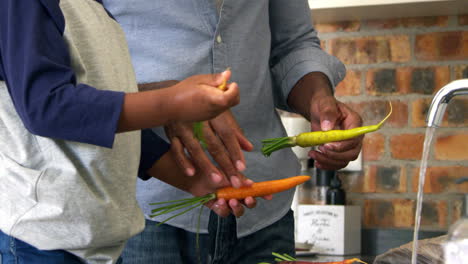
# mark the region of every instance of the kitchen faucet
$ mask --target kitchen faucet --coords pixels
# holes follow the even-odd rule
[[[454,96],[461,95],[468,95],[468,79],[462,79],[456,80],[451,82],[440,89],[435,95],[430,106],[429,111],[427,117],[427,123],[428,127],[438,127],[440,124],[444,115],[447,106],[449,102]]]

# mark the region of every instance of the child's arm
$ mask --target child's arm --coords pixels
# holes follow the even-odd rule
[[[225,80],[229,80],[232,73],[228,70],[219,74],[195,75],[167,88],[129,94],[126,93],[118,129],[119,132],[144,128],[160,126],[166,124],[170,121],[200,121],[210,119],[216,116],[231,107],[239,103],[239,91],[236,83],[230,83],[224,91],[216,88]]]
[[[237,86],[233,83],[225,93],[215,88],[220,81],[219,76],[215,79],[210,75],[203,75],[192,77],[169,89],[139,93],[125,94],[121,92],[100,90],[83,83],[76,83],[76,75],[72,68],[68,47],[64,39],[65,22],[57,1],[48,1],[46,6],[42,1],[16,0],[1,0],[0,5],[0,74],[5,81],[16,110],[25,126],[31,133],[45,137],[81,142],[107,147],[112,147],[116,132],[141,129],[164,124],[170,120],[187,120],[196,121],[211,118],[239,101]]]

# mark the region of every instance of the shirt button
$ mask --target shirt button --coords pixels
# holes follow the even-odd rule
[[[221,35],[218,35],[216,38],[217,43],[222,43],[222,40]]]

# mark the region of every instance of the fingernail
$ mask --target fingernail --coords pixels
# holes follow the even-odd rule
[[[236,176],[231,176],[231,182],[234,188],[238,188],[241,187],[241,183],[239,178]]]
[[[237,206],[238,205],[238,201],[234,199],[233,199],[230,201],[230,205],[233,207]]]
[[[186,170],[186,174],[189,176],[194,176],[195,172],[195,170],[191,168],[187,168]]]
[[[319,146],[318,150],[323,153],[325,152],[327,148],[326,149],[325,145],[321,146]]]
[[[245,164],[241,161],[239,159],[236,163],[236,167],[238,171],[244,171],[246,167],[245,168]]]
[[[220,80],[223,81],[224,81],[226,77],[225,76],[227,73],[229,69],[227,69],[223,71],[220,76]]]
[[[215,183],[217,183],[221,182],[222,178],[221,175],[220,175],[216,173],[212,173],[211,175],[212,179]]]
[[[247,179],[245,182],[246,185],[250,186],[254,183],[251,179]]]
[[[332,129],[331,122],[328,120],[323,120],[321,124],[321,128],[323,131],[327,131]]]
[[[216,203],[217,206],[219,207],[224,205],[225,204],[225,200],[223,199],[219,199]]]
[[[320,150],[323,152],[328,149],[329,150],[333,150],[331,151],[335,150],[336,146],[337,145],[333,144],[328,143],[324,145]]]

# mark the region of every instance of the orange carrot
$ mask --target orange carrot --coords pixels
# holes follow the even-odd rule
[[[261,197],[267,195],[277,193],[289,189],[298,185],[310,179],[310,176],[296,176],[292,177],[278,180],[266,181],[262,182],[254,183],[250,186],[240,187],[241,188],[228,187],[222,188],[216,191],[216,198],[223,198],[227,200],[232,199],[243,199],[250,196],[255,197]]]
[[[352,258],[354,259],[349,259],[341,261],[335,262],[326,262],[321,264],[352,264],[356,262],[361,263],[365,263],[365,264],[367,263],[357,258]]]
[[[356,258],[345,260],[342,261],[332,262],[302,262],[294,261],[280,262],[284,264],[292,263],[296,263],[301,264],[299,263],[310,264],[354,264],[355,262],[360,263],[362,263],[367,264],[367,263],[359,259]],[[264,263],[260,263],[258,264],[262,264]],[[266,263],[264,264],[268,264],[270,263]]]
[[[300,263],[309,264],[352,264],[356,262],[361,263],[367,264],[367,263],[357,258],[349,259],[341,261],[333,262],[305,262],[297,261],[297,259],[287,254],[280,254],[272,251],[272,255],[275,256],[275,260],[276,262],[280,262],[283,264],[295,263],[300,264]],[[262,263],[257,263],[260,264],[271,264],[266,262],[260,262]]]
[[[222,83],[220,83],[222,84],[218,86],[218,89],[224,91],[226,90],[226,88],[227,83],[226,79],[223,79]]]
[[[260,197],[280,192],[294,187],[310,179],[310,176],[296,176],[293,177],[282,179],[255,183],[250,186],[236,188],[230,187],[226,187],[219,189],[215,192],[203,196],[163,202],[152,203],[149,205],[164,205],[164,206],[153,209],[151,217],[157,216],[184,209],[183,211],[162,221],[158,225],[162,224],[173,218],[178,216],[195,208],[203,205],[209,201],[222,198],[227,200],[232,199],[243,199],[250,196],[255,197]]]

